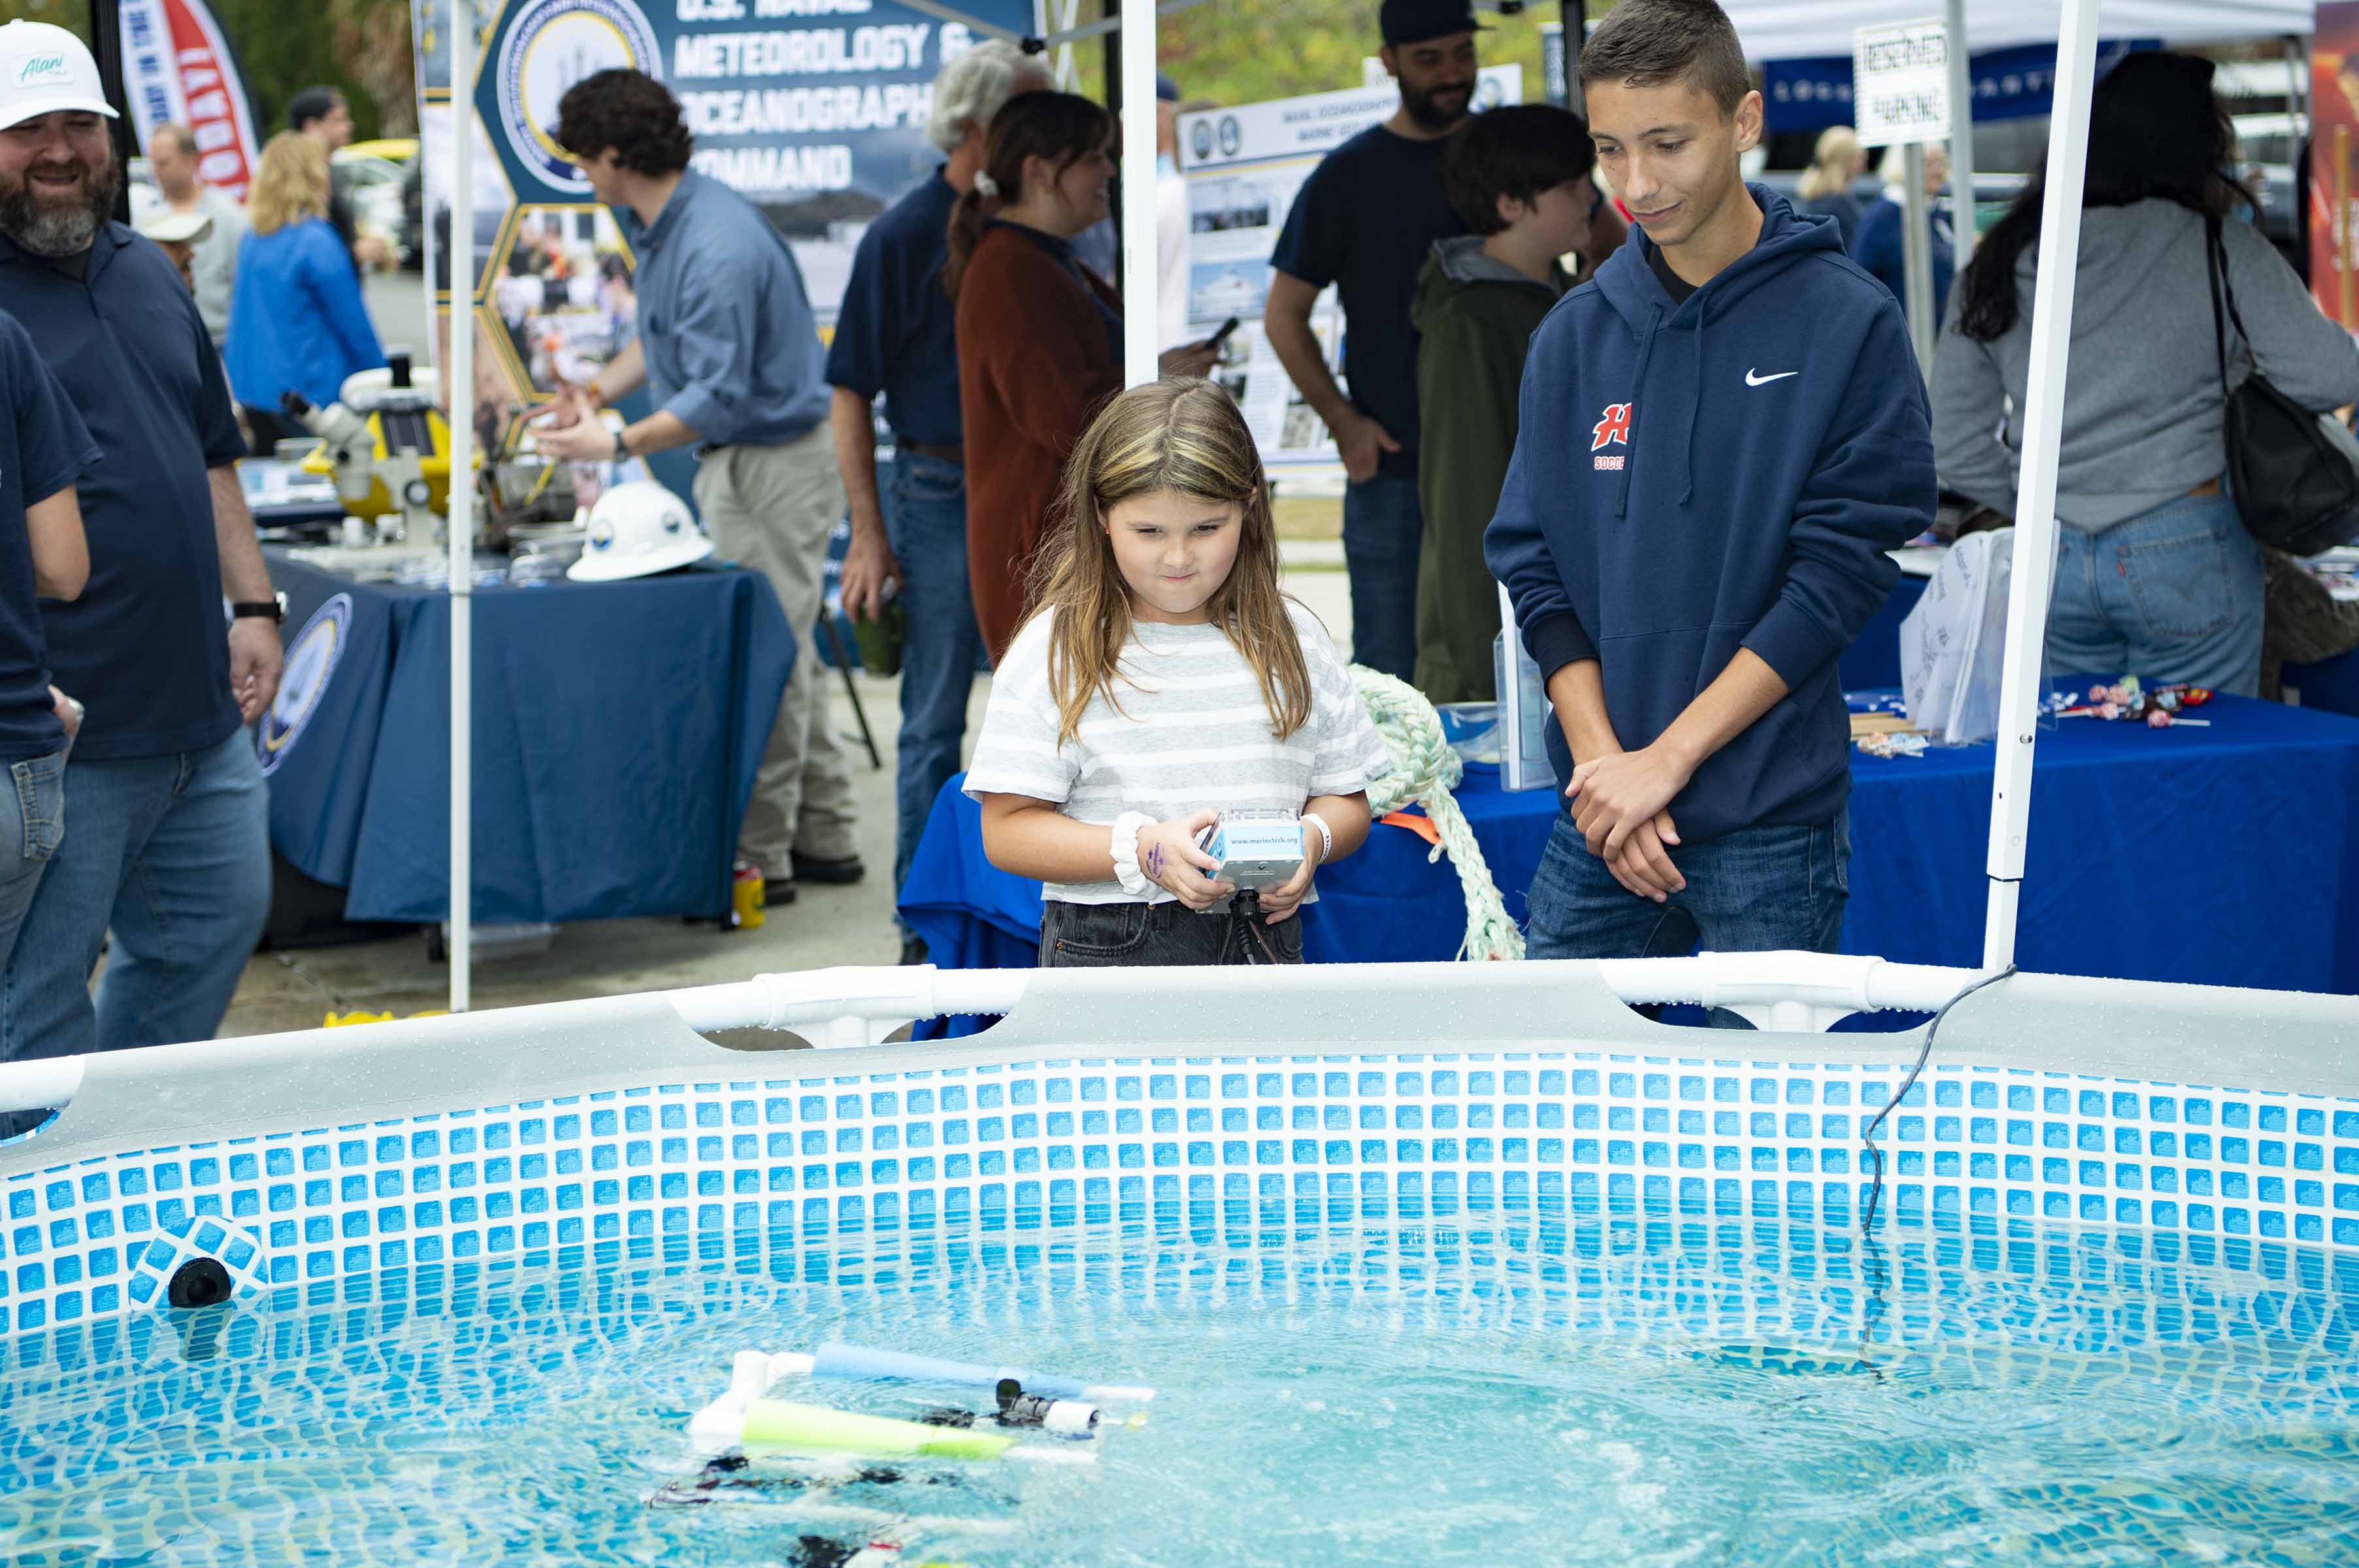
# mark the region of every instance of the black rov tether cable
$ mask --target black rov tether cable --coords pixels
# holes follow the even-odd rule
[[[1898,1089],[1862,1130],[1863,1150],[1875,1164],[1871,1189],[1863,1208],[1862,1236],[1869,1234],[1877,1208],[1886,1168],[1882,1153],[1871,1141],[1876,1130],[1913,1087],[1928,1064],[1938,1030],[1951,1010],[1966,998],[2017,973],[2017,968],[2012,964],[1965,987],[1940,1007],[1929,1022],[1919,1056]]]

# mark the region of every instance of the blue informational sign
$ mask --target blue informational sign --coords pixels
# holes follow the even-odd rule
[[[789,239],[821,323],[832,322],[864,228],[940,160],[925,138],[936,73],[995,27],[1020,34],[1035,30],[1034,0],[970,0],[957,8],[974,22],[948,21],[886,0],[472,0],[481,41],[472,100],[479,121],[473,199],[478,252],[473,287],[492,345],[526,398],[618,348],[628,333],[628,254],[609,215],[600,212],[552,136],[559,100],[579,80],[610,67],[636,68],[664,80],[679,98],[696,143],[692,167],[751,198]],[[448,38],[453,0],[416,0],[429,246],[447,253],[453,111]],[[608,318],[611,341],[574,316]]]
[[[1764,62],[1764,93],[1768,130],[1780,133],[1814,130],[1835,124],[1853,124],[1853,57],[1844,55]],[[2038,44],[1977,52],[1972,56],[1973,118],[1984,122],[2044,115],[2050,112],[2056,57],[2054,45]],[[2102,41],[2096,64],[2099,77],[2127,52],[2160,47],[2158,39]]]

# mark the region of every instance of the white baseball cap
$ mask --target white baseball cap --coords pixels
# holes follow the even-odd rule
[[[0,130],[44,114],[64,111],[92,113],[116,119],[116,111],[106,103],[94,59],[82,38],[69,29],[50,24],[18,20],[0,26]]]
[[[138,232],[158,243],[201,242],[210,235],[213,223],[210,215],[202,212],[181,213],[172,209],[158,193],[147,186],[132,187],[133,228]]]

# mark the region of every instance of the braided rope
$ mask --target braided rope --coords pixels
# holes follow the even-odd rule
[[[1422,806],[1436,827],[1440,840],[1428,857],[1429,864],[1447,852],[1461,881],[1467,913],[1467,933],[1457,957],[1471,959],[1519,959],[1525,955],[1522,936],[1508,915],[1476,839],[1451,791],[1463,777],[1461,758],[1446,744],[1438,714],[1421,693],[1397,678],[1355,664],[1350,672],[1391,758],[1391,769],[1384,778],[1372,783],[1367,793],[1371,813],[1377,819],[1413,802]]]

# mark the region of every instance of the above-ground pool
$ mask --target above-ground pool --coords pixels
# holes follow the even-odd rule
[[[2147,986],[2102,998],[2029,976],[1959,1006],[1928,1068],[1883,1122],[1882,1218],[1862,1238],[1860,1132],[1905,1080],[1919,1038],[1671,1032],[1630,1015],[1582,965],[1298,976],[1042,976],[1001,1029],[960,1044],[785,1055],[720,1049],[651,999],[147,1054],[95,1063],[63,1116],[1,1153],[0,1553],[12,1563],[1116,1563],[2345,1562],[2359,1559],[2352,1463],[2359,1434],[2359,1102],[2337,1095],[2351,1006],[2304,1000],[2220,1030],[2244,998]],[[1018,1430],[1018,1444],[1093,1454],[1089,1465],[699,1450],[688,1423],[728,1386],[737,1352],[808,1350],[829,1339],[1155,1387],[1152,1403],[1109,1400],[1088,1444]],[[786,1376],[772,1396],[886,1417],[990,1410],[987,1389]]]

